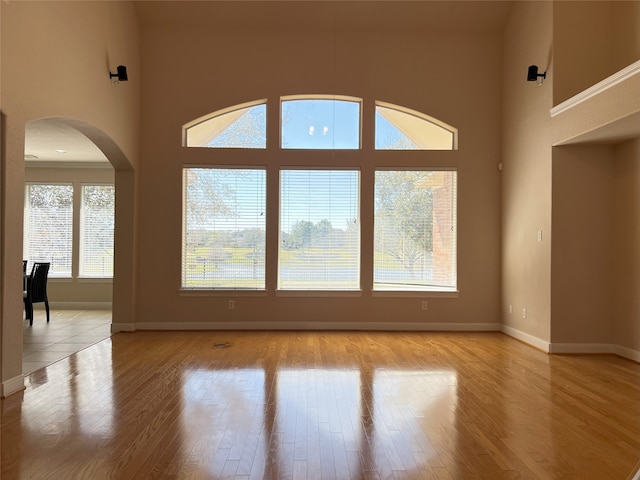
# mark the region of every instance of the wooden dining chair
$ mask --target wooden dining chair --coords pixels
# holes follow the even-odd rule
[[[33,304],[36,303],[44,302],[46,311],[47,323],[50,319],[50,312],[47,294],[47,290],[48,272],[50,267],[50,263],[44,262],[34,262],[30,275],[27,279],[27,284],[23,295],[25,307],[26,317],[29,321],[31,327],[33,324]]]

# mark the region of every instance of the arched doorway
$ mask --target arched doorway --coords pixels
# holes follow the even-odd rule
[[[113,291],[116,280],[114,274],[114,252],[116,205],[116,170],[130,171],[129,163],[117,145],[103,132],[85,122],[67,118],[55,117],[34,120],[25,124],[25,238],[24,259],[52,261],[52,275],[49,287],[49,299],[53,307],[58,306],[58,322],[45,325],[44,318],[34,322],[35,328],[23,331],[23,374],[30,373],[109,336],[112,320]],[[60,220],[47,218],[47,205],[38,204],[38,191],[61,192],[65,195],[48,195],[46,200],[56,203],[52,208],[61,215]],[[50,223],[51,232],[47,232],[47,225],[38,227],[38,222]],[[55,259],[47,257],[47,249],[55,251]],[[49,335],[55,342],[43,341],[42,335]],[[32,209],[32,200],[39,208]],[[51,237],[48,243],[40,239]]]

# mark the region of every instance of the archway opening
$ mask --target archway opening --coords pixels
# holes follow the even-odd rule
[[[48,288],[52,313],[51,322],[47,323],[44,316],[36,314],[32,328],[26,320],[23,332],[23,374],[29,373],[58,360],[53,352],[41,353],[51,342],[37,342],[38,335],[55,335],[55,349],[60,359],[110,336],[113,322],[113,291],[118,279],[114,272],[117,231],[116,212],[117,170],[131,170],[129,162],[115,142],[101,130],[85,122],[64,117],[51,117],[30,121],[25,126],[25,183],[23,260],[27,260],[27,274],[34,261],[48,261],[52,265]]]

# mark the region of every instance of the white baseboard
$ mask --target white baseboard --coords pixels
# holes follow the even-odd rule
[[[233,330],[244,331],[275,330],[284,331],[289,330],[312,331],[387,331],[408,332],[412,331],[423,332],[435,331],[466,332],[488,332],[499,331],[547,353],[558,354],[593,354],[612,353],[635,361],[640,362],[640,351],[610,344],[558,343],[552,343],[508,326],[497,323],[423,323],[401,322],[140,322],[138,323],[112,323],[111,328],[112,333],[156,330],[157,331],[224,331]]]
[[[132,332],[136,331],[135,324],[125,323],[113,323],[112,322],[110,331],[113,334],[120,332]]]
[[[500,323],[423,323],[401,322],[142,322],[133,324],[112,324],[112,332],[129,332],[139,330],[162,330],[166,331],[197,330],[209,331],[222,330],[272,330],[331,331],[459,331],[500,331]]]
[[[631,349],[629,348],[618,345],[614,345],[613,353],[620,356],[634,361],[640,363],[640,351]],[[640,471],[638,473],[640,476]]]
[[[614,354],[640,363],[640,351],[635,350],[625,347],[619,345],[602,343],[551,343],[528,334],[508,326],[502,325],[500,330],[504,333],[525,343],[551,354]]]
[[[24,382],[24,378],[21,374],[20,376],[15,377],[6,381],[1,383],[1,397],[3,398],[7,397],[24,389],[25,387]]]
[[[640,363],[640,351],[635,350],[620,345],[612,344],[570,343],[552,343],[550,353],[559,354],[614,354],[621,357]]]
[[[519,340],[525,343],[543,351],[549,354],[551,346],[549,342],[506,325],[501,325],[501,331],[507,335]]]

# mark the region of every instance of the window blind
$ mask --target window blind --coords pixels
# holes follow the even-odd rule
[[[262,169],[192,168],[183,169],[183,192],[184,196],[183,227],[182,288],[265,289],[266,172]]]
[[[83,185],[81,192],[79,270],[79,275],[85,277],[108,278],[113,276],[114,217],[115,199],[115,187],[111,185]]]
[[[27,184],[26,188],[23,250],[29,266],[36,262],[51,262],[49,277],[71,277],[72,252],[73,214],[73,186],[69,184]]]
[[[421,291],[455,289],[457,285],[456,252],[456,203],[457,175],[455,171],[387,170],[377,170],[375,174],[374,259],[374,290],[417,290]]]
[[[279,280],[278,285],[280,289],[333,290],[359,289],[360,253],[359,190],[359,170],[300,170],[296,169],[280,171],[280,223]]]

